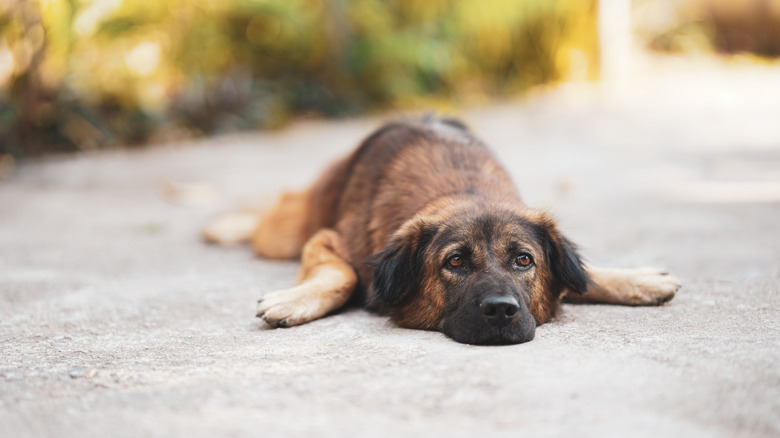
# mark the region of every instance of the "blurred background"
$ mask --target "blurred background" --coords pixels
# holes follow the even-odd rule
[[[780,0],[0,0],[0,437],[256,437],[259,433],[298,436],[486,436],[494,435],[633,437],[780,437],[780,104]],[[384,318],[350,310],[295,329],[267,331],[255,317],[255,301],[262,293],[291,287],[298,263],[256,260],[245,247],[217,249],[200,242],[200,230],[222,212],[263,209],[284,189],[304,189],[330,161],[345,155],[384,120],[429,109],[463,118],[503,162],[528,205],[550,212],[594,266],[661,266],[680,278],[685,286],[670,304],[657,309],[570,305],[527,346],[486,350],[459,345],[436,333],[396,329]]]
[[[638,51],[677,55],[717,54],[765,64],[780,54],[780,0],[496,0],[488,2],[461,0],[221,0],[3,0],[0,4],[0,160],[8,161],[46,153],[138,146],[150,143],[241,130],[273,129],[300,117],[334,117],[385,110],[447,109],[515,98],[537,87],[573,81],[620,80]]]

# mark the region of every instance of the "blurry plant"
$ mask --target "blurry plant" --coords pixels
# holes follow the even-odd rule
[[[8,0],[0,6],[0,153],[19,155],[46,151],[73,150],[142,143],[155,135],[186,135],[276,126],[293,116],[306,113],[335,116],[372,108],[414,105],[421,98],[465,99],[507,95],[540,84],[572,76],[593,77],[596,64],[595,0],[495,0],[487,3],[464,0],[328,0],[226,0],[219,2],[183,0]]]
[[[717,52],[728,54],[747,53],[767,57],[780,57],[780,0],[683,0],[672,2],[665,0],[642,0],[635,3],[634,18],[639,36],[646,40],[651,49],[672,53]]]

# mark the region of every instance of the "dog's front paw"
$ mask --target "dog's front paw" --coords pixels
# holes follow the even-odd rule
[[[669,301],[673,298],[681,286],[679,280],[675,277],[660,269],[654,268],[640,268],[636,269],[626,270],[625,277],[616,280],[616,289],[620,291],[620,295],[623,304],[640,306],[647,305],[659,305]]]
[[[274,328],[295,326],[308,322],[321,316],[317,313],[318,303],[312,301],[312,296],[304,287],[299,286],[294,288],[272,292],[265,295],[258,300],[257,311],[256,317],[261,318],[269,325]]]

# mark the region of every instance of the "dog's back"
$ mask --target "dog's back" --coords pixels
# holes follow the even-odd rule
[[[370,256],[384,247],[390,235],[409,219],[442,198],[466,197],[475,198],[480,202],[501,201],[519,202],[518,197],[509,177],[484,144],[471,134],[463,124],[456,120],[424,118],[419,120],[401,121],[387,124],[370,136],[348,157],[329,168],[313,187],[311,233],[322,228],[331,228],[343,235],[348,248],[350,262],[357,267],[363,265]],[[361,274],[361,285],[366,280]]]

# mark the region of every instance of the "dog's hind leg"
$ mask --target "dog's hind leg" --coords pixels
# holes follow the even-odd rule
[[[300,257],[303,246],[310,234],[310,220],[312,207],[311,194],[311,189],[303,191],[283,193],[272,207],[262,213],[250,211],[234,212],[227,213],[217,217],[203,229],[202,234],[206,241],[223,245],[239,243],[250,241],[256,254],[262,257],[273,259],[296,259]]]
[[[302,263],[297,286],[265,294],[258,302],[257,315],[273,327],[286,327],[302,324],[321,317],[343,306],[352,294],[357,283],[357,276],[353,268],[345,259],[345,252],[341,237],[336,231],[329,229],[321,229],[308,240],[303,248]]]
[[[253,231],[257,226],[260,216],[259,212],[247,211],[242,211],[238,212],[231,212],[220,215],[210,222],[202,231],[203,238],[208,242],[223,245],[228,245],[246,242],[251,238]]]
[[[659,305],[672,299],[680,286],[678,279],[656,268],[636,268],[632,269],[600,268],[590,266],[586,268],[591,280],[587,292],[581,295],[575,294],[567,294],[564,298],[564,302],[577,303],[601,303],[640,306],[645,305]]]
[[[304,245],[309,237],[310,219],[312,212],[312,202],[311,189],[303,191],[283,193],[272,207],[261,215],[259,220],[251,235],[251,242],[254,252],[261,257],[273,259],[296,259],[300,257]]]

